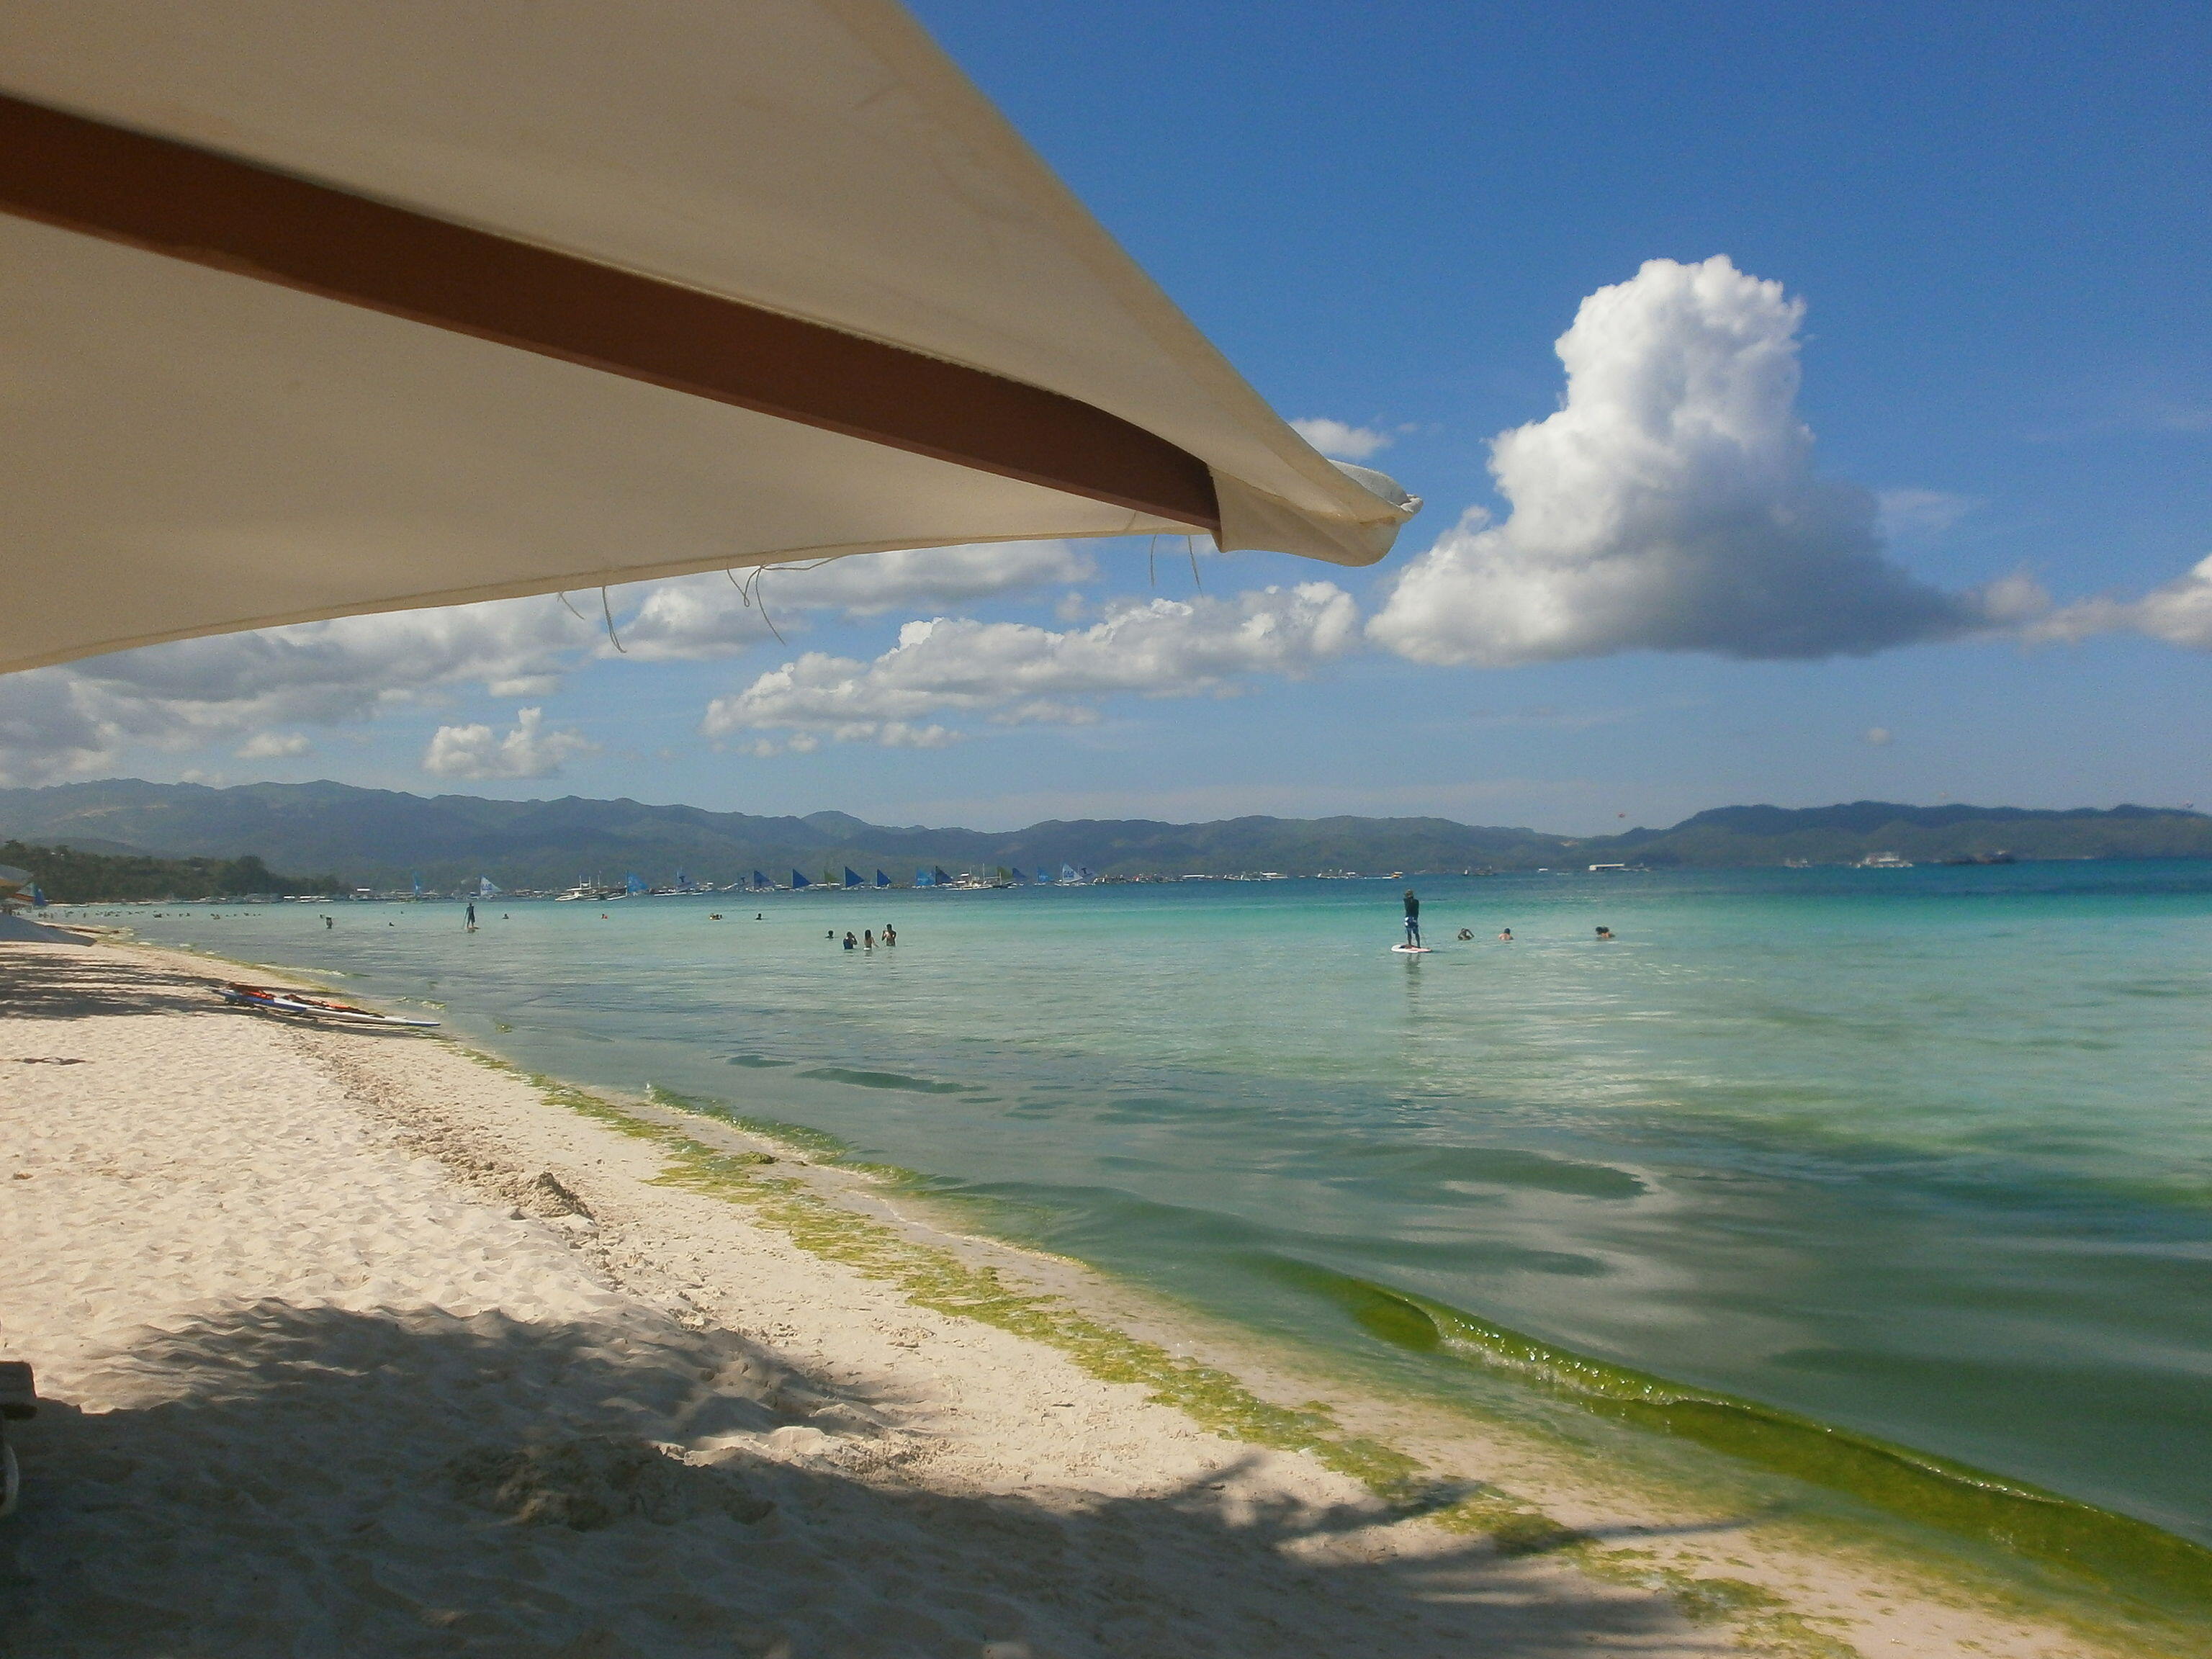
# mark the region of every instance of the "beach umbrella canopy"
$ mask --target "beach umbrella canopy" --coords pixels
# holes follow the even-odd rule
[[[213,632],[895,548],[1019,538],[1184,532],[1355,566],[1380,558],[1417,504],[1384,475],[1326,460],[1277,416],[1079,204],[976,88],[892,0],[630,0],[618,5],[448,0],[0,0],[0,670]]]

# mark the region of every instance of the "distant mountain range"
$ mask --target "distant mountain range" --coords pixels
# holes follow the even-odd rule
[[[501,886],[543,888],[635,873],[661,884],[680,869],[699,882],[729,883],[760,868],[778,881],[850,865],[869,878],[879,867],[902,883],[921,866],[954,871],[1073,865],[1113,875],[1525,869],[1601,862],[1715,866],[1845,862],[1884,851],[1916,861],[2009,854],[2020,859],[2212,857],[2212,816],[2136,806],[2061,811],[1862,802],[1808,809],[1734,805],[1701,812],[1670,828],[1580,838],[1427,817],[1237,818],[1189,825],[1142,820],[1053,821],[1006,832],[876,825],[840,811],[778,817],[575,797],[541,802],[418,795],[325,782],[228,787],[116,780],[0,792],[0,837],[104,854],[221,860],[255,854],[276,871],[334,871],[356,885],[453,888],[487,873]]]

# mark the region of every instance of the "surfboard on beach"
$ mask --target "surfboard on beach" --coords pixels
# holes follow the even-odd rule
[[[255,986],[233,982],[219,987],[217,994],[234,1005],[295,1017],[324,1019],[345,1024],[420,1029],[437,1028],[440,1021],[380,1014],[340,1002],[311,997],[282,988]]]

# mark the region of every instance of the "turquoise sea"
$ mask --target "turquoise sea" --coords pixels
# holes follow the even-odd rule
[[[1010,1237],[1072,1255],[1281,1341],[1418,1365],[1345,1287],[1377,1287],[1599,1360],[1736,1396],[2014,1478],[2212,1544],[2212,866],[2137,861],[1935,868],[1419,878],[1431,956],[1398,957],[1398,884],[1364,880],[481,903],[482,932],[465,933],[458,903],[212,906],[122,913],[149,939],[343,975],[362,994],[442,1004],[455,1036],[586,1085],[660,1088],[833,1134]],[[898,947],[848,953],[823,934],[889,923]]]

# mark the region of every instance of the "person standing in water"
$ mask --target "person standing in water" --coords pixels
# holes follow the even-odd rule
[[[466,930],[470,932],[476,931],[477,924],[474,903],[471,902],[467,904],[465,911],[465,921]]]
[[[1405,891],[1403,899],[1405,917],[1404,925],[1408,945],[1416,948],[1423,948],[1419,919],[1420,905],[1414,890],[1409,888]]]
[[[896,946],[896,937],[895,930],[891,925],[887,923],[882,932],[882,941],[887,946]]]

